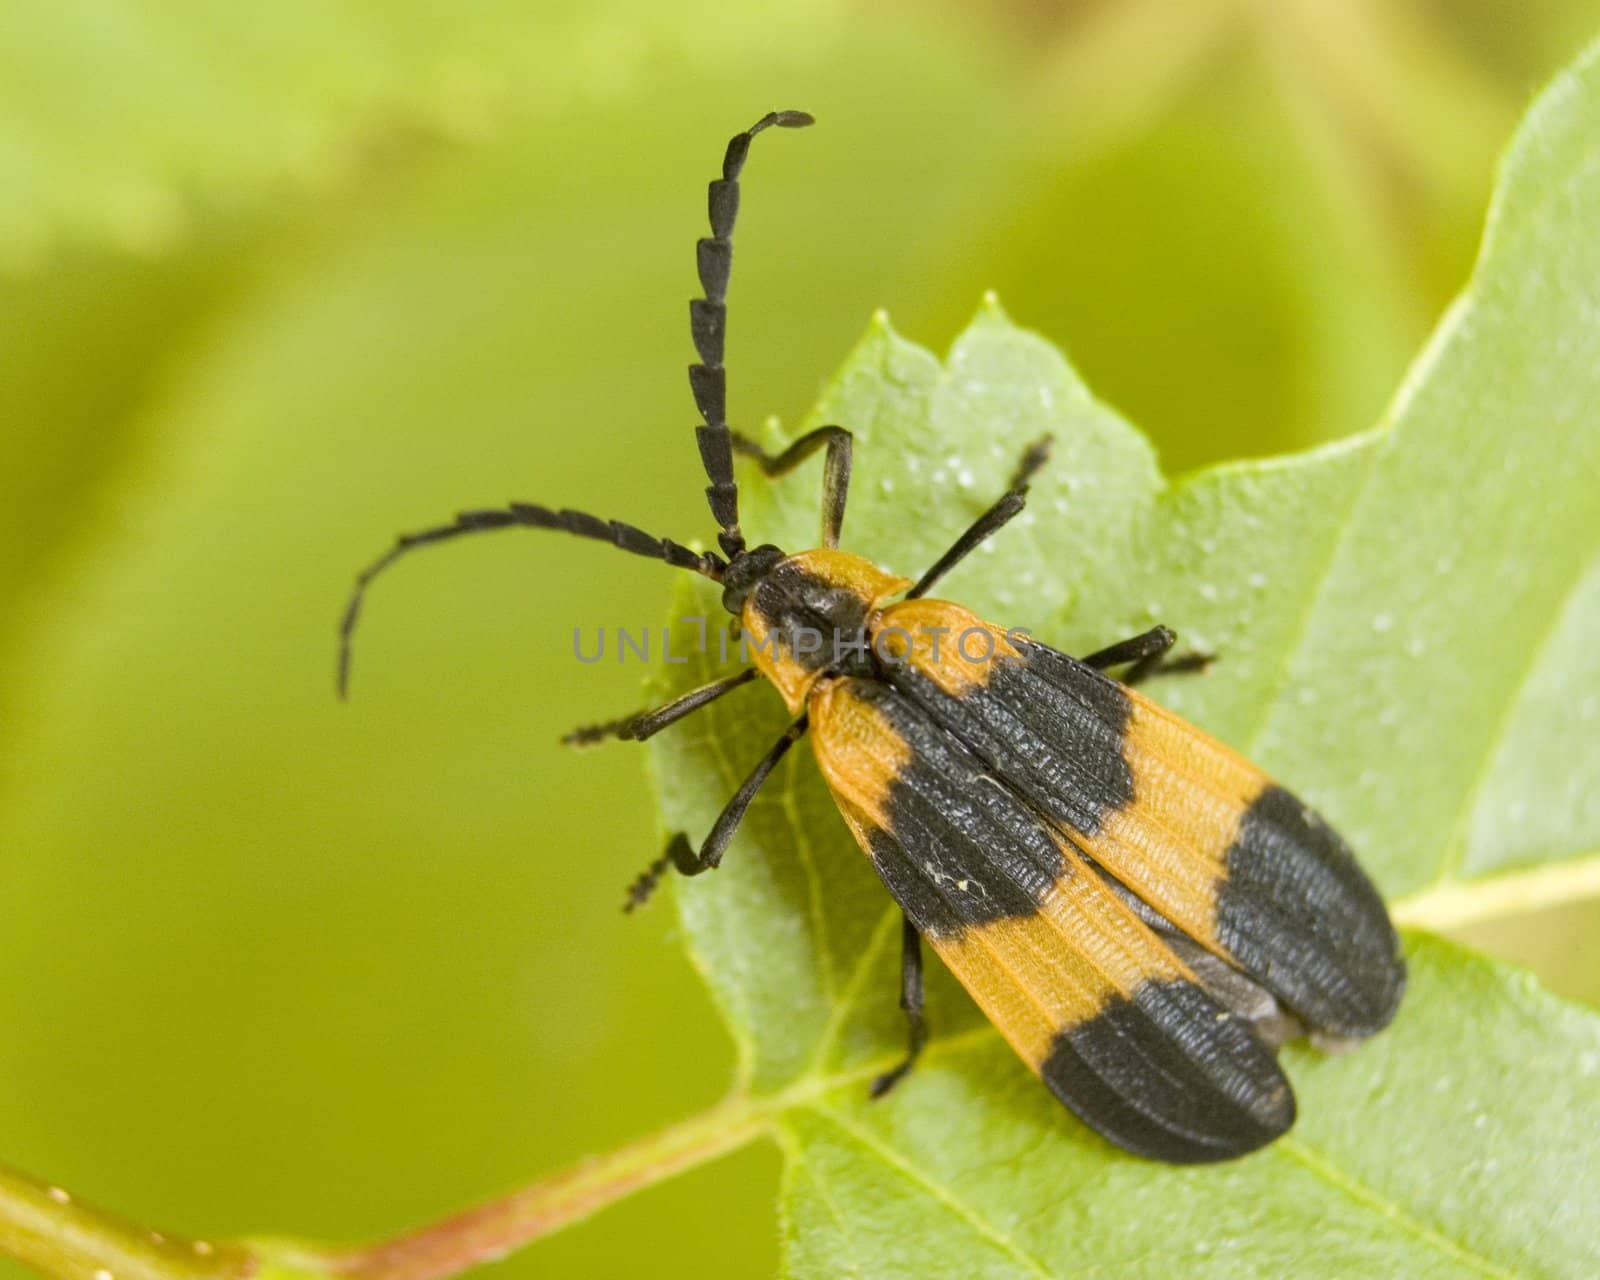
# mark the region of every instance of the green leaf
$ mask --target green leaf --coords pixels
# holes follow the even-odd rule
[[[138,0],[109,9],[16,0],[0,16],[0,268],[32,266],[60,238],[102,241],[141,254],[167,250],[215,208],[250,202],[285,186],[326,190],[384,159],[428,151],[427,143],[480,141],[527,113],[550,113],[573,102],[640,92],[655,61],[676,58],[709,75],[737,62],[748,50],[777,40],[793,52],[827,44],[835,28],[832,6],[809,3],[731,6],[696,0],[667,7],[625,0],[573,6],[542,0],[486,0],[469,8],[427,0],[329,5],[306,0],[219,10],[197,0]]]
[[[856,483],[844,543],[898,572],[918,572],[997,494],[1021,445],[1049,430],[1059,445],[1022,518],[951,575],[944,594],[1080,653],[1162,621],[1221,659],[1206,679],[1160,684],[1155,695],[1258,760],[1337,822],[1408,922],[1441,924],[1535,896],[1559,900],[1594,884],[1600,848],[1592,634],[1600,615],[1600,508],[1592,488],[1600,467],[1600,58],[1591,53],[1534,106],[1506,162],[1476,274],[1373,433],[1301,456],[1215,468],[1169,485],[1141,435],[1093,397],[1058,352],[987,305],[943,363],[876,322],[806,423],[843,422],[857,432]],[[1414,985],[1396,1027],[1348,1061],[1293,1055],[1304,1119],[1289,1141],[1227,1170],[1176,1172],[1115,1154],[1059,1112],[946,978],[929,995],[942,1046],[905,1094],[868,1108],[860,1080],[895,1053],[903,1033],[894,1003],[896,912],[845,831],[805,751],[796,751],[764,791],[721,872],[679,890],[690,947],[740,1044],[743,1084],[796,1102],[785,1121],[787,1242],[792,1275],[1012,1275],[1186,1270],[1299,1274],[1312,1222],[1328,1272],[1582,1272],[1600,1205],[1567,1134],[1597,1104],[1599,1021],[1440,944],[1413,939]],[[658,741],[654,754],[667,824],[697,837],[787,718],[771,695],[739,692]],[[745,527],[792,550],[816,543],[816,467],[771,486],[745,475]],[[717,615],[714,592],[686,585],[678,614]],[[721,664],[709,653],[671,673],[677,687],[709,678]]]
[[[1350,1058],[1290,1055],[1302,1114],[1294,1133],[1257,1155],[1229,1165],[1196,1169],[1161,1168],[1117,1154],[1070,1122],[994,1036],[950,1045],[888,1106],[863,1101],[859,1084],[790,1110],[786,1119],[785,1235],[790,1275],[825,1277],[986,1277],[1115,1276],[1588,1275],[1594,1252],[1596,1199],[1585,1150],[1574,1148],[1572,1122],[1600,1105],[1600,1019],[1538,990],[1530,978],[1421,938],[1411,945],[1412,987],[1406,1012],[1392,1030]],[[1460,1053],[1462,1009],[1473,1009],[1473,1053]]]

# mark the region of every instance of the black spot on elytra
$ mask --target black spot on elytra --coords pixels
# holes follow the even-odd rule
[[[1032,916],[1057,880],[1069,870],[1050,826],[953,736],[890,686],[866,678],[849,681],[852,695],[877,708],[908,749],[908,763],[890,783],[880,805],[889,830],[875,832],[867,849],[882,879],[920,931],[939,938],[1002,919]]]
[[[1133,803],[1133,778],[1122,751],[1132,705],[1121,686],[1071,658],[1041,645],[1023,642],[1021,659],[998,657],[985,668],[986,681],[957,696],[945,693],[929,676],[911,666],[890,667],[887,677],[1045,816],[1066,829],[1089,836],[1099,833],[1104,817]]]
[[[1397,937],[1380,896],[1340,836],[1287,790],[1269,785],[1242,816],[1237,837],[1225,856],[1226,876],[1219,886],[1216,914],[1218,940],[1240,966],[1310,1026],[1341,1037],[1362,1038],[1381,1030],[1395,1015],[1405,984],[1405,969]]]
[[[1142,983],[1131,998],[1116,996],[1090,1019],[1059,1031],[1039,1072],[1044,1082],[1083,1121],[1113,1143],[1139,1155],[1172,1163],[1205,1163],[1233,1158],[1257,1149],[1286,1132],[1295,1121],[1295,1098],[1271,1051],[1254,1035],[1247,1021],[1229,1014],[1190,980],[1151,980]]]

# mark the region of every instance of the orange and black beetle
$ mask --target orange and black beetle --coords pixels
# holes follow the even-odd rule
[[[341,624],[339,691],[347,686],[351,638],[369,582],[409,549],[503,527],[561,530],[692,570],[718,582],[754,653],[753,665],[652,711],[575,731],[568,740],[643,739],[759,675],[775,686],[796,718],[738,790],[697,850],[682,833],[630,890],[629,907],[642,903],[669,866],[688,876],[716,868],[755,793],[791,745],[809,732],[817,763],[855,837],[904,913],[902,1003],[910,1018],[910,1053],[872,1088],[881,1096],[909,1070],[925,1039],[920,941],[927,939],[1014,1048],[1057,1097],[1103,1136],[1136,1154],[1181,1164],[1229,1159],[1260,1147],[1290,1129],[1296,1104],[1275,1052],[1293,1034],[1353,1041],[1374,1034],[1392,1019],[1404,988],[1404,963],[1383,903],[1340,837],[1309,809],[1238,755],[1133,690],[1149,673],[1202,667],[1198,655],[1166,659],[1175,637],[1162,626],[1078,660],[926,594],[941,576],[1023,509],[1030,476],[1048,459],[1048,440],[1025,452],[1009,490],[915,583],[838,548],[853,454],[848,430],[823,426],[775,457],[730,430],[725,418],[724,328],[739,175],[756,133],[812,123],[804,112],[774,112],[733,138],[708,196],[712,234],[697,243],[703,297],[691,303],[691,331],[700,358],[689,378],[703,424],[696,430],[721,552],[700,552],[616,521],[524,503],[462,513],[451,523],[406,536],[361,574]],[[739,526],[734,452],[779,475],[825,447],[823,547],[791,555],[770,544],[748,548]]]

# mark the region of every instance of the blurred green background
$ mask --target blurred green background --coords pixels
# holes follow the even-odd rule
[[[572,626],[641,626],[664,614],[670,575],[657,566],[558,539],[490,539],[415,559],[371,601],[350,706],[332,700],[333,625],[351,574],[399,530],[511,497],[593,508],[681,538],[707,536],[683,368],[704,188],[728,135],[773,106],[813,110],[819,129],[762,139],[747,171],[728,349],[734,419],[797,418],[880,305],[907,335],[942,349],[992,286],[1015,317],[1062,343],[1096,389],[1154,436],[1170,469],[1302,446],[1369,426],[1470,265],[1497,153],[1534,89],[1600,27],[1600,0],[1110,0],[1074,4],[751,0],[747,4],[287,3],[245,9],[178,0],[102,5],[13,0],[0,15],[0,515],[0,1158],[147,1221],[202,1236],[270,1230],[341,1239],[388,1232],[634,1137],[720,1097],[733,1064],[729,1042],[675,942],[670,903],[624,920],[620,890],[659,845],[638,749],[564,753],[555,740],[571,724],[635,709],[643,669],[571,660]],[[756,1148],[653,1191],[501,1265],[518,1276],[763,1275],[776,1266],[775,1153]],[[1574,906],[1468,934],[1574,995],[1600,995],[1600,912]]]

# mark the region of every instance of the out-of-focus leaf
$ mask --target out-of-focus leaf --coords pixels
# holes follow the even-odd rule
[[[17,0],[0,15],[0,265],[30,265],[63,233],[151,253],[171,247],[210,206],[231,206],[283,184],[336,182],[412,134],[479,141],[521,114],[640,92],[654,64],[682,60],[707,73],[736,65],[754,49],[782,48],[793,58],[830,44],[841,7],[829,0],[727,6],[700,0],[667,6],[627,0],[573,6],[549,0],[491,0],[464,8],[434,1],[324,3],[308,0],[221,9],[195,0],[145,0],[116,6]]]
[[[981,227],[981,254],[949,237],[937,242],[939,256],[967,287],[965,295],[942,295],[938,332],[960,323],[976,292],[993,287],[1022,321],[1059,339],[1086,380],[1150,434],[1169,467],[1180,471],[1221,458],[1296,448],[1349,434],[1370,424],[1424,334],[1437,302],[1414,278],[1364,172],[1342,149],[1346,141],[1317,116],[1328,108],[1253,44],[1235,38],[1196,72],[1173,103],[1137,131],[1102,145],[1082,146],[1068,119],[1057,126],[1057,148],[1002,147],[1011,160],[973,196],[958,231]]]
[[[0,654],[19,619],[18,600],[59,566],[55,553],[95,524],[106,492],[137,449],[133,425],[177,364],[180,368],[195,330],[227,302],[247,260],[245,229],[212,227],[206,235],[158,264],[110,252],[76,252],[62,256],[46,274],[21,282],[0,277],[0,351],[3,356],[4,409],[0,441],[0,594],[11,606],[0,623]]]

